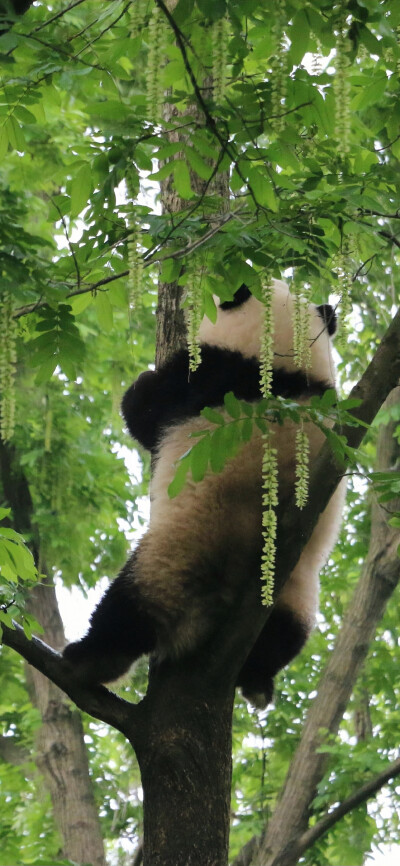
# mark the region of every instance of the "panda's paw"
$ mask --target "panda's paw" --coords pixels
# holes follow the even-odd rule
[[[68,644],[63,651],[63,657],[68,664],[74,679],[85,685],[93,685],[106,684],[114,682],[124,675],[130,668],[133,660],[131,656],[114,648],[105,650],[99,646],[95,646],[87,637],[82,640]]]
[[[252,705],[257,709],[265,709],[271,702],[273,698],[274,686],[273,678],[269,678],[261,684],[254,685],[247,687],[243,687],[242,690],[243,697]]]
[[[88,684],[95,684],[101,682],[100,666],[99,661],[98,654],[87,646],[85,639],[71,643],[66,646],[63,651],[63,658],[68,664],[75,679]]]

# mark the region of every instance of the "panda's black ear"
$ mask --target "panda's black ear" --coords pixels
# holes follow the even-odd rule
[[[329,336],[333,336],[336,332],[337,328],[337,318],[336,313],[333,307],[329,304],[321,304],[323,305],[317,306],[317,310],[321,317],[327,327],[328,332]]]
[[[228,310],[233,309],[240,306],[244,303],[251,297],[251,293],[248,287],[243,283],[235,293],[233,299],[229,301],[222,302],[220,305],[220,309],[224,310]]]

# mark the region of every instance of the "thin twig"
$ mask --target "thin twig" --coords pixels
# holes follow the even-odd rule
[[[355,808],[356,808],[380,790],[389,780],[394,778],[400,774],[400,757],[353,793],[334,809],[301,835],[298,841],[299,851],[299,855],[308,848],[319,838],[324,834],[339,820]]]
[[[76,256],[72,243],[69,236],[68,229],[65,219],[57,203],[52,196],[50,198],[51,202],[57,211],[59,215],[60,220],[63,226],[65,235],[69,249],[71,253],[74,262],[77,278],[78,290],[80,287],[81,281],[79,265]]]
[[[146,268],[154,264],[160,263],[168,259],[178,259],[183,258],[198,249],[219,231],[221,227],[234,218],[237,214],[226,214],[223,219],[197,240],[181,248],[163,256],[152,256],[151,260],[144,258],[143,267]],[[128,269],[117,273],[113,274],[87,286],[82,285],[78,288],[73,290],[66,295],[63,301],[67,302],[70,298],[90,292],[95,292],[105,286],[110,284],[118,279],[127,277],[129,273]],[[34,312],[48,303],[44,297],[35,302],[15,309],[14,314],[14,318],[19,318]]]
[[[326,813],[317,823],[298,836],[291,839],[286,847],[271,864],[271,866],[280,866],[284,861],[286,853],[290,854],[291,862],[300,858],[303,853],[311,848],[313,844],[347,814],[377,793],[387,782],[400,774],[400,759],[397,759],[369,781],[355,791],[340,804],[331,811]],[[243,847],[230,866],[251,866],[254,856],[259,849],[262,837],[253,836]]]
[[[46,20],[31,31],[31,33],[25,35],[31,35],[34,33],[38,32],[58,19],[63,16],[72,9],[80,5],[84,2],[87,2],[87,0],[74,0],[76,1],[69,4],[69,5],[54,15],[50,18]]]

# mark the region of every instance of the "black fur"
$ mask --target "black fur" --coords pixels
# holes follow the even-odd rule
[[[316,308],[322,319],[327,327],[328,332],[329,336],[333,336],[336,332],[337,328],[337,318],[336,313],[333,307],[329,304],[322,304]]]
[[[91,616],[90,630],[84,638],[67,646],[64,650],[64,658],[74,665],[81,681],[88,683],[113,681],[125,673],[133,662],[143,654],[154,651],[156,643],[156,634],[153,620],[147,613],[141,602],[134,580],[137,552],[134,551],[116,579],[112,582]]]
[[[220,303],[220,308],[224,310],[230,310],[242,305],[244,303],[251,297],[251,292],[245,284],[242,284],[237,291],[236,291],[232,300]]]
[[[278,605],[273,610],[251,651],[238,677],[237,686],[241,687],[244,696],[250,699],[263,695],[265,700],[265,705],[271,701],[273,693],[273,681],[276,673],[288,664],[299,652],[305,643],[309,632],[303,623],[296,617],[290,609]],[[259,702],[264,704],[264,700]]]
[[[232,391],[238,399],[252,401],[261,400],[259,363],[256,358],[246,359],[241,353],[206,345],[201,346],[202,363],[195,372],[189,374],[189,356],[186,350],[179,351],[159,371],[145,371],[125,393],[122,403],[122,411],[129,431],[147,450],[154,451],[164,431],[168,426],[198,416],[202,408],[222,406],[225,393]],[[295,399],[303,395],[323,394],[329,385],[299,371],[289,373],[282,368],[273,370],[272,395]]]

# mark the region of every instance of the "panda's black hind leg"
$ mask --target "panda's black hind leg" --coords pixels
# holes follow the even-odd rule
[[[134,582],[134,572],[137,558],[134,553],[119,575],[110,586],[92,614],[89,631],[82,639],[70,644],[64,649],[63,656],[73,666],[76,677],[84,683],[107,683],[117,679],[128,670],[131,664],[142,655],[153,651],[156,641],[156,633],[153,621],[144,608]]]
[[[304,624],[293,613],[289,608],[277,605],[271,614],[258,638],[241,670],[237,680],[237,686],[241,688],[244,697],[256,706],[260,708],[267,706],[272,701],[274,678],[277,672],[287,665],[300,651],[307,639],[309,631]]]

